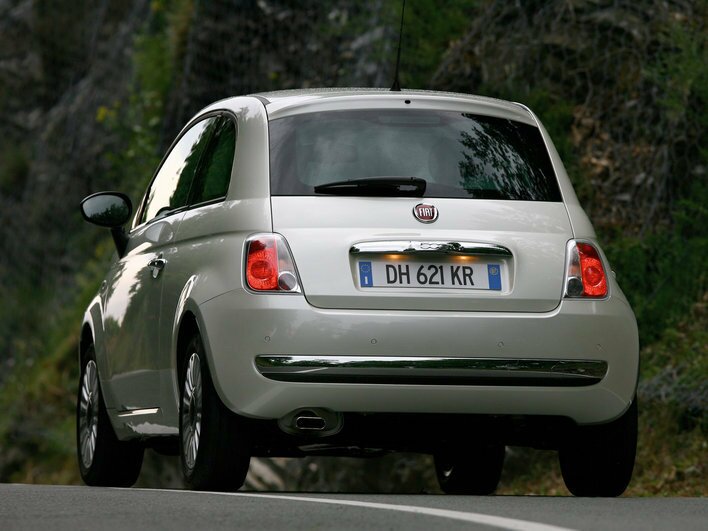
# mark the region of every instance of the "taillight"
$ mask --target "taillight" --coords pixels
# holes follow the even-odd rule
[[[256,291],[295,292],[300,292],[298,278],[294,263],[287,245],[283,237],[277,234],[262,234],[250,237],[247,241],[246,250],[246,282],[249,288]]]
[[[608,294],[607,277],[601,258],[595,246],[589,243],[572,240],[568,242],[565,293],[565,297],[580,298],[603,298]]]

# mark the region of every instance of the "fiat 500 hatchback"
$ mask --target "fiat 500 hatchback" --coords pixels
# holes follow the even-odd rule
[[[261,94],[218,101],[194,116],[168,151],[133,215],[130,199],[116,191],[93,194],[81,203],[86,220],[111,229],[118,255],[86,312],[81,333],[77,429],[78,462],[83,479],[89,485],[132,485],[140,472],[144,447],[179,454],[187,485],[199,489],[237,489],[243,484],[251,456],[370,455],[393,450],[433,454],[441,489],[448,493],[492,494],[499,480],[507,444],[558,449],[563,478],[574,495],[620,495],[631,478],[636,448],[638,339],[635,317],[617,283],[548,134],[534,114],[523,105],[468,95],[416,91],[310,90]]]

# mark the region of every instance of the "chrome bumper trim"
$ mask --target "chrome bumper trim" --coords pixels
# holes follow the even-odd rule
[[[143,409],[133,409],[125,410],[118,412],[117,417],[129,417],[155,414],[159,412],[160,408],[147,408]]]
[[[474,242],[432,241],[421,241],[398,240],[392,241],[359,242],[350,247],[350,254],[425,254],[438,254],[464,256],[473,255],[512,257],[511,251],[503,246],[494,244]]]
[[[520,359],[441,357],[365,356],[258,355],[255,359],[256,368],[263,376],[272,380],[292,382],[331,383],[412,384],[419,385],[498,385],[521,386],[588,386],[599,382],[607,374],[607,362],[600,360]]]

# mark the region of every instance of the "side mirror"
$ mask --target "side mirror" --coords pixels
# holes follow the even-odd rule
[[[112,228],[124,225],[130,218],[132,211],[132,205],[130,199],[124,194],[116,192],[100,192],[91,195],[82,200],[80,206],[81,212],[85,220],[91,223],[104,227]]]
[[[80,208],[83,218],[89,222],[104,227],[110,228],[120,258],[124,255],[128,240],[127,236],[122,226],[129,221],[132,211],[132,205],[130,199],[124,194],[117,192],[101,192],[90,195],[81,201]]]

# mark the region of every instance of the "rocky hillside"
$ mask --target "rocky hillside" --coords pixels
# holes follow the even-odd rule
[[[596,226],[607,231],[620,230],[628,234],[645,234],[658,224],[668,223],[677,201],[688,194],[694,181],[706,181],[708,169],[705,160],[706,106],[708,102],[706,3],[686,0],[600,1],[596,0],[524,2],[522,8],[510,2],[490,2],[478,12],[465,36],[450,49],[431,82],[435,87],[465,92],[472,90],[506,95],[534,105],[539,113],[549,115],[574,174],[581,195]]]
[[[106,102],[124,98],[130,88],[133,40],[146,15],[148,2],[58,2],[23,0],[1,0],[0,5],[0,135],[3,139],[0,149],[0,291],[4,300],[14,300],[16,304],[4,304],[0,310],[0,363],[33,362],[42,339],[37,337],[38,319],[44,322],[71,300],[71,284],[75,273],[85,261],[86,247],[78,243],[85,235],[81,220],[76,214],[78,201],[90,191],[107,186],[105,154],[117,145],[116,135],[106,135],[96,118],[97,109]],[[37,304],[43,305],[42,312],[37,312]]]

